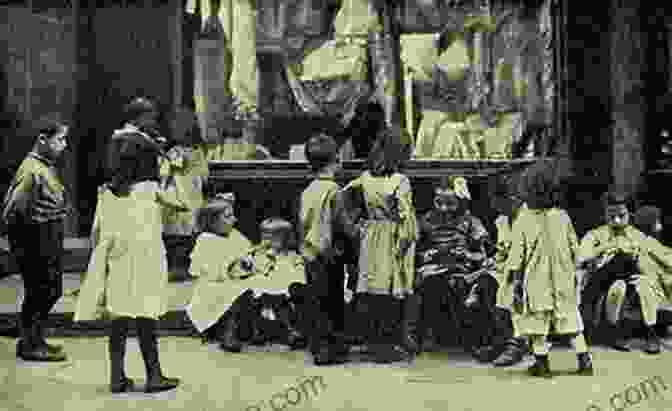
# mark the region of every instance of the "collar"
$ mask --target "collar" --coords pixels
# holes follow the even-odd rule
[[[335,174],[333,173],[320,173],[317,175],[317,179],[324,180],[335,180]]]
[[[46,157],[41,155],[34,151],[30,151],[32,152],[29,152],[28,156],[38,160],[39,161],[40,161],[48,166],[52,167],[55,166],[55,162],[52,160]]]
[[[112,138],[115,139],[122,138],[123,135],[129,133],[133,133],[142,137],[142,139],[156,149],[162,157],[166,157],[166,153],[161,147],[151,136],[144,132],[139,128],[135,125],[131,123],[125,123],[123,128],[114,131]]]

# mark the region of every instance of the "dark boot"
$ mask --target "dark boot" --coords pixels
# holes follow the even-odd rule
[[[594,376],[594,371],[591,357],[589,353],[585,352],[586,353],[578,353],[577,356],[578,366],[577,375],[588,376]]]
[[[644,348],[644,352],[648,353],[653,355],[661,353],[661,345],[660,340],[658,336],[655,331],[653,326],[646,326],[647,334]]]
[[[48,344],[45,338],[45,329],[42,322],[38,322],[37,325],[36,336],[37,340],[37,344],[46,348],[49,353],[56,354],[63,352],[63,347],[60,345],[54,345]]]
[[[138,318],[136,321],[140,347],[145,365],[147,378],[145,392],[150,393],[171,390],[179,386],[180,380],[176,378],[168,378],[163,375],[159,361],[158,344],[155,331],[156,327],[156,320],[147,318]]]
[[[527,345],[524,339],[520,338],[511,338],[506,342],[504,351],[493,361],[493,365],[497,367],[507,367],[515,365],[521,361],[522,361],[527,351],[526,347]]]
[[[531,376],[547,378],[552,378],[552,374],[551,374],[549,362],[548,355],[539,355],[535,354],[535,362],[532,366],[528,368],[528,372]]]
[[[220,343],[220,348],[229,352],[238,353],[242,351],[243,345],[238,336],[239,323],[237,317],[234,313],[230,312],[225,314],[226,316],[221,326],[221,334],[217,336]]]
[[[403,311],[402,334],[403,344],[402,344],[406,351],[413,355],[417,355],[420,351],[420,345],[418,341],[418,329],[421,305],[419,296],[414,294],[406,298],[403,303]]]
[[[17,340],[16,353],[16,358],[22,358],[24,352],[30,350],[34,344],[32,332],[32,328],[30,327],[21,326],[19,333],[19,339]]]
[[[619,321],[616,325],[610,325],[608,333],[609,335],[608,343],[610,347],[618,351],[629,352],[630,350],[627,337],[629,333],[625,326],[625,324],[623,321]]]
[[[293,350],[306,348],[306,341],[304,337],[294,326],[294,322],[292,318],[292,310],[288,300],[277,308],[277,314],[279,319],[286,331],[286,343]]]
[[[420,350],[423,352],[433,352],[438,351],[440,347],[437,341],[437,338],[433,329],[430,327],[425,329],[421,336],[421,343]]]
[[[330,322],[326,313],[320,312],[317,316],[315,323],[315,332],[311,337],[309,344],[310,350],[313,356],[313,361],[316,366],[324,366],[342,364],[346,362],[347,351],[341,340],[332,334],[333,327]]]
[[[61,362],[67,360],[67,356],[63,353],[55,353],[49,352],[46,346],[39,344],[38,333],[38,326],[36,321],[29,329],[23,329],[22,331],[23,337],[17,345],[17,356],[25,361],[38,362]]]
[[[374,312],[377,316],[376,336],[371,347],[371,353],[373,356],[373,361],[377,363],[391,363],[403,361],[410,361],[413,357],[402,346],[399,316],[401,315],[400,302],[390,296],[384,296],[375,296]]]
[[[128,323],[129,319],[125,318],[113,319],[108,344],[110,363],[110,389],[112,393],[119,393],[132,391],[134,383],[132,379],[127,378],[124,370],[125,366],[124,362],[125,360],[126,347],[128,332]]]

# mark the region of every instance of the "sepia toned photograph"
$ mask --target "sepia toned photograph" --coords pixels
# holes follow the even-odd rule
[[[672,33],[672,6],[663,1],[493,0],[0,0],[0,411],[90,410],[289,411],[315,410],[370,411],[624,411],[672,409],[672,205],[667,189],[672,180]]]

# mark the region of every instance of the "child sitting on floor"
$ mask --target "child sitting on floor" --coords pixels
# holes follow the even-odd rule
[[[278,219],[265,220],[261,225],[262,242],[254,247],[233,225],[236,220],[233,212],[234,194],[219,194],[216,199],[198,213],[199,225],[205,230],[198,238],[191,256],[191,275],[201,278],[195,288],[188,314],[205,341],[214,340],[220,342],[220,348],[230,352],[241,352],[244,342],[262,344],[272,340],[281,340],[294,348],[300,347],[302,337],[294,328],[288,295],[291,284],[305,282],[302,259],[288,250],[285,233],[291,233],[291,223]]]
[[[260,249],[256,247],[241,260],[241,265],[248,270],[252,270],[262,273],[266,277],[263,289],[255,290],[262,294],[255,301],[260,313],[255,318],[255,337],[252,343],[280,342],[288,345],[294,349],[304,348],[305,342],[302,333],[296,329],[299,322],[296,306],[299,302],[296,297],[296,293],[300,294],[305,284],[305,272],[302,258],[297,252],[291,249],[293,226],[290,222],[279,218],[270,218],[263,221],[260,226],[262,244],[268,244]],[[293,292],[291,298],[290,288]]]
[[[254,313],[254,294],[242,289],[245,285],[232,276],[231,269],[252,247],[252,243],[234,227],[236,220],[234,213],[235,197],[233,193],[218,194],[207,206],[200,209],[197,214],[197,225],[202,232],[197,238],[195,246],[191,254],[190,274],[198,279],[195,285],[191,302],[187,308],[187,314],[205,342],[212,340],[219,340],[233,351],[240,351],[238,335],[241,327],[249,331]]]

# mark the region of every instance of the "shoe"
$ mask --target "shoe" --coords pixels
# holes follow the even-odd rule
[[[644,353],[655,355],[661,353],[661,345],[660,340],[652,327],[649,327],[648,333],[644,347]]]
[[[317,349],[315,353],[313,353],[313,361],[316,366],[325,366],[342,364],[346,362],[346,358],[343,356],[338,354],[333,348],[326,346]]]
[[[403,302],[402,324],[401,328],[402,338],[402,346],[407,352],[413,355],[417,355],[420,351],[420,345],[418,341],[418,327],[421,307],[420,298],[416,295],[412,295],[405,298]]]
[[[51,353],[60,353],[63,351],[63,347],[59,345],[54,345],[48,344],[45,338],[45,330],[41,323],[35,323],[35,329],[36,343],[44,347]]]
[[[373,360],[375,363],[386,364],[398,362],[407,362],[413,359],[413,355],[407,352],[404,348],[399,345],[387,344],[376,344],[371,346],[370,351],[373,356]]]
[[[532,366],[528,368],[528,374],[535,377],[552,378],[548,357],[547,355],[535,355],[535,362]]]
[[[19,353],[18,357],[24,361],[39,362],[62,362],[67,360],[67,356],[63,352],[57,353],[52,353],[48,351],[46,347],[40,346],[29,348],[23,344],[23,346]]]
[[[223,332],[220,338],[220,348],[227,351],[234,353],[238,353],[242,351],[243,345],[238,337],[237,333],[238,327],[238,322],[234,316],[230,316],[223,324]]]
[[[620,321],[616,324],[611,326],[607,333],[607,345],[611,348],[618,351],[625,352],[630,352],[629,341],[627,337],[630,335],[629,331],[626,327],[624,321]]]
[[[577,354],[578,368],[576,374],[583,376],[594,376],[594,371],[592,361],[590,354],[586,352],[587,353],[581,353]]]
[[[496,347],[488,345],[490,346],[485,346],[476,348],[472,350],[472,355],[478,362],[483,363],[489,363],[493,361],[497,357],[499,353]]]
[[[421,340],[421,344],[419,350],[423,352],[434,352],[439,350],[439,345],[437,342],[436,338],[432,329],[428,329],[425,333]]]
[[[156,324],[156,320],[147,318],[137,318],[136,320],[141,351],[146,370],[147,380],[145,388],[145,393],[152,393],[166,391],[174,389],[179,386],[180,382],[179,378],[168,378],[163,375],[159,361],[158,344],[155,332]]]
[[[522,361],[525,356],[525,351],[518,341],[512,340],[507,343],[504,351],[493,361],[493,365],[497,367],[509,367],[517,364]]]
[[[285,337],[286,343],[292,350],[297,350],[305,348],[307,344],[306,340],[302,334],[294,327],[291,316],[291,307],[288,303],[279,307],[277,311],[279,319],[286,331]]]
[[[118,382],[110,384],[110,389],[111,393],[119,393],[132,392],[134,388],[134,382],[132,379],[128,378],[124,378],[124,379]]]

